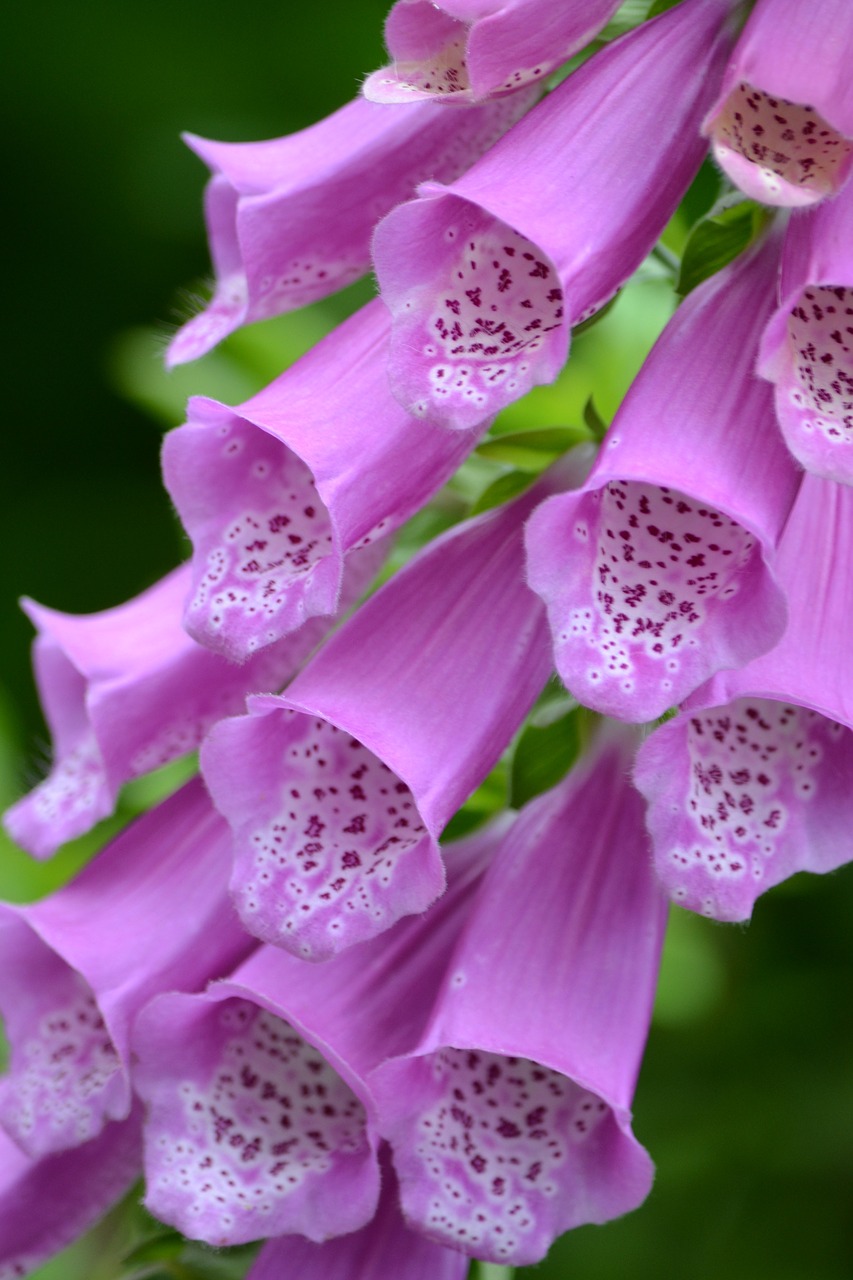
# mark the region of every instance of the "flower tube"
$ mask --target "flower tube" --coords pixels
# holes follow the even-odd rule
[[[214,295],[206,309],[182,327],[167,350],[167,364],[173,366],[199,357],[239,326],[301,307],[344,287],[369,270],[371,233],[378,218],[413,193],[418,182],[426,178],[451,182],[498,139],[531,104],[530,92],[506,102],[489,104],[453,118],[443,117],[422,103],[389,112],[358,97],[327,118],[302,131],[280,138],[254,143],[215,142],[187,134],[186,142],[213,171],[205,196],[206,223],[217,281]]]
[[[29,1274],[87,1230],[127,1192],[141,1170],[141,1108],[137,1106],[125,1121],[108,1125],[98,1137],[80,1147],[34,1160],[25,1154],[0,1130],[0,1280],[16,1280]]]
[[[758,371],[775,384],[776,413],[788,447],[805,469],[840,483],[853,484],[853,186],[834,199],[790,219],[785,241],[780,284],[780,304],[762,336]]]
[[[714,157],[732,181],[750,197],[768,204],[796,207],[811,205],[839,191],[853,168],[853,89],[849,70],[853,56],[853,10],[847,0],[758,0],[727,66],[720,93],[702,128],[711,140]]]
[[[12,837],[37,857],[50,856],[60,844],[85,832],[113,810],[120,785],[196,748],[211,725],[223,716],[242,710],[247,693],[282,688],[321,640],[331,625],[326,619],[313,620],[238,666],[200,646],[185,633],[180,616],[190,585],[190,566],[182,566],[139,596],[115,608],[89,615],[67,615],[26,600],[23,606],[39,631],[34,647],[34,664],[41,699],[54,741],[54,763],[48,777],[5,813],[4,824]],[[378,555],[373,551],[352,557],[346,597],[350,603],[364,589],[378,566]]]
[[[621,406],[587,483],[577,492],[551,497],[533,516],[527,530],[529,581],[547,604],[559,676],[580,701],[604,713],[633,721],[653,720],[719,670],[743,664],[778,642],[786,621],[784,598],[772,568],[775,547],[797,492],[801,476],[778,434],[769,387],[753,376],[756,346],[773,301],[779,242],[774,237],[693,292],[669,322]]]
[[[460,179],[447,188],[430,183],[419,188],[420,198],[393,211],[378,225],[374,242],[374,266],[393,321],[389,369],[394,394],[411,413],[457,428],[469,428],[523,395],[535,384],[552,381],[567,359],[570,328],[604,305],[651,250],[701,162],[705,147],[697,130],[731,42],[724,24],[729,0],[689,0],[613,43],[570,76]]]
[[[602,29],[619,6],[619,0],[572,0],[556,5],[550,0],[447,0],[438,5],[426,0],[396,0],[386,20],[385,39],[394,64],[369,75],[363,87],[364,96],[375,102],[396,103],[422,99],[466,104],[504,95],[540,81],[590,41]]]
[[[229,829],[212,807],[200,781],[196,779],[123,832],[69,885],[34,905],[0,907],[0,1001],[11,1052],[10,1071],[0,1079],[0,1122],[29,1155],[37,1157],[93,1140],[108,1121],[125,1119],[131,1108],[129,1035],[136,1013],[156,993],[170,987],[194,989],[211,977],[226,972],[253,947],[254,941],[241,927],[226,892],[231,843]]]
[[[651,1189],[652,1163],[631,1132],[630,1106],[651,1012],[665,920],[665,904],[650,869],[641,800],[626,777],[635,735],[623,728],[605,731],[588,762],[557,787],[527,805],[499,846],[444,974],[427,1029],[416,1049],[379,1067],[370,1077],[382,1134],[391,1141],[406,1220],[435,1240],[495,1262],[523,1266],[541,1260],[556,1234],[586,1222],[602,1222],[636,1207]]]
[[[720,920],[748,920],[757,896],[800,870],[826,873],[853,859],[853,700],[847,655],[840,641],[853,624],[853,491],[807,475],[780,546],[778,568],[790,605],[790,623],[778,647],[739,670],[719,674],[685,701],[681,714],[651,735],[638,754],[634,781],[649,803],[648,818],[658,875],[672,899],[685,907]]]
[[[202,769],[214,800],[235,831],[235,863],[232,887],[240,916],[251,933],[317,961],[388,928],[401,916],[424,910],[443,891],[444,875],[436,841],[447,821],[493,766],[546,681],[552,666],[543,609],[523,579],[522,523],[538,499],[555,481],[550,475],[514,503],[462,524],[429,545],[362,607],[313,660],[282,697],[250,698],[248,716],[222,721],[208,739],[202,754]]]
[[[409,518],[452,474],[475,445],[483,429],[458,436],[416,425],[390,395],[384,363],[390,323],[380,302],[373,301],[339,327],[271,385],[235,410],[198,397],[190,401],[190,422],[167,436],[163,452],[164,480],[194,546],[193,584],[184,622],[197,641],[239,662],[316,616],[338,609],[345,558],[358,548],[369,548]]]

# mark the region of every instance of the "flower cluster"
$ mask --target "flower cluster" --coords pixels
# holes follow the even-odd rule
[[[194,550],[191,559],[134,600],[94,616],[69,616],[30,602],[38,686],[55,745],[51,773],[5,815],[9,833],[39,859],[111,814],[123,784],[200,748],[200,774],[124,830],[65,887],[31,905],[0,904],[0,1004],[11,1056],[0,1086],[0,1279],[23,1276],[90,1226],[144,1172],[146,1208],[187,1237],[219,1247],[263,1240],[250,1279],[463,1280],[471,1257],[517,1266],[541,1260],[558,1233],[635,1209],[649,1193],[654,1166],[632,1133],[631,1107],[655,991],[668,900],[717,920],[747,921],[757,895],[802,869],[825,873],[848,860],[853,816],[853,712],[840,639],[853,619],[853,15],[848,0],[680,0],[613,38],[614,0],[395,0],[385,32],[393,64],[367,78],[363,96],[303,133],[250,145],[188,140],[212,171],[205,205],[216,283],[210,304],[174,336],[168,362],[195,359],[239,326],[315,302],[374,268],[381,293],[255,396],[235,407],[196,397],[163,447],[164,480]],[[709,148],[733,185],[722,203],[750,233],[679,305],[602,439],[552,451],[511,497],[445,529],[375,587],[395,535],[482,445],[498,413],[565,366],[572,329],[599,316],[655,248]],[[555,672],[577,706],[585,748],[549,788],[453,841],[443,831],[509,748]]]

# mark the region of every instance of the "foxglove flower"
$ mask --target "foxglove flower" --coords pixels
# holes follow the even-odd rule
[[[166,362],[172,366],[200,356],[240,325],[296,309],[330,294],[368,272],[371,233],[378,218],[412,194],[419,180],[453,181],[531,105],[530,91],[509,101],[486,105],[451,119],[434,112],[424,103],[389,112],[359,98],[310,128],[285,137],[256,143],[220,143],[188,135],[185,141],[213,171],[205,199],[208,233],[217,281],[214,296],[205,311],[185,324],[170,345]]]
[[[705,149],[697,130],[731,42],[723,24],[729,0],[690,0],[610,45],[562,83],[482,159],[449,188],[425,183],[418,199],[393,211],[376,229],[373,257],[383,296],[394,318],[389,369],[394,392],[410,412],[459,428],[470,428],[528,391],[535,384],[553,380],[568,356],[569,330],[608,300],[651,250],[700,163]]]
[[[280,688],[299,668],[330,627],[327,619],[315,619],[239,667],[195,644],[180,625],[183,606],[190,587],[190,566],[182,566],[139,596],[118,607],[90,615],[67,615],[25,600],[24,607],[39,631],[34,647],[34,662],[41,699],[54,741],[54,763],[49,776],[5,814],[4,823],[14,839],[37,857],[50,856],[60,844],[81,834],[113,810],[120,785],[195,749],[211,726],[223,716],[242,710],[247,693]],[[379,567],[376,551],[352,557],[344,603],[352,603]]]
[[[853,703],[848,659],[839,638],[849,633],[853,620],[853,492],[816,477],[806,477],[779,550],[779,573],[790,600],[790,624],[778,647],[739,670],[720,674],[688,699],[679,715],[652,734],[638,754],[634,781],[649,802],[648,818],[658,873],[670,896],[681,905],[721,920],[748,920],[757,896],[798,871],[827,872],[853,859]]]
[[[404,915],[423,910],[441,893],[445,880],[436,840],[453,813],[492,768],[547,679],[552,665],[543,608],[523,580],[522,522],[553,480],[550,476],[514,503],[469,521],[432,543],[371,598],[320,652],[283,695],[249,699],[249,716],[222,721],[206,740],[201,765],[215,802],[235,831],[234,897],[245,926],[262,939],[318,961],[384,930]]]
[[[22,1152],[4,1132],[0,1134],[0,1280],[20,1280],[89,1229],[132,1185],[141,1170],[141,1109],[137,1106],[125,1121],[108,1125],[96,1139],[74,1149],[33,1160]]]
[[[429,917],[403,921],[388,934],[323,966],[312,966],[278,948],[262,947],[228,980],[213,984],[204,996],[162,995],[141,1014],[135,1033],[136,1085],[147,1104],[146,1159],[149,1208],[190,1235],[218,1245],[296,1231],[317,1242],[361,1228],[373,1216],[379,1183],[374,1105],[365,1078],[386,1057],[409,1049],[421,1035],[434,991],[436,966],[443,963],[506,822],[501,820],[469,839],[448,848],[449,889]]]
[[[416,425],[390,395],[384,365],[389,326],[383,306],[377,300],[358,312],[267,388],[235,410],[201,398],[190,401],[190,422],[167,436],[163,453],[164,479],[194,546],[192,590],[186,613],[186,628],[201,643],[239,662],[318,615],[333,614],[338,606],[346,557],[376,555],[375,542],[398,527],[446,481],[477,442],[480,431],[457,436]]]
[[[776,412],[788,447],[807,470],[841,483],[853,484],[853,187],[849,187],[836,198],[791,219],[786,236],[780,285],[781,302],[762,337],[759,372],[775,384]]]
[[[227,972],[252,948],[253,940],[242,930],[226,892],[231,846],[227,826],[213,809],[199,780],[195,780],[122,833],[70,884],[48,898],[29,906],[0,905],[0,1003],[11,1051],[11,1070],[0,1080],[0,1121],[30,1157],[38,1157],[92,1140],[109,1120],[124,1120],[131,1108],[129,1037],[135,1016],[152,995],[171,987],[192,990],[211,977]]]
[[[382,1158],[382,1190],[376,1215],[365,1227],[358,1231],[320,1245],[295,1237],[270,1241],[264,1245],[246,1280],[279,1280],[286,1275],[302,1280],[408,1280],[465,1280],[469,1267],[469,1259],[456,1250],[438,1245],[406,1227],[398,1205],[398,1188],[392,1165],[383,1146],[380,1152]]]
[[[720,93],[702,128],[712,142],[713,155],[729,177],[750,197],[769,204],[796,207],[808,206],[836,193],[846,181],[853,166],[853,85],[849,74],[853,52],[853,10],[847,0],[823,0],[817,5],[808,0],[758,0],[726,70]]]
[[[592,473],[583,489],[551,498],[532,516],[527,533],[530,583],[547,604],[559,675],[579,700],[604,713],[635,721],[651,720],[682,699],[717,670],[741,665],[778,642],[785,624],[784,597],[773,575],[773,551],[799,487],[800,476],[778,433],[769,388],[752,374],[757,343],[772,306],[778,251],[777,239],[771,237],[761,248],[694,290],[667,326],[618,412]]]
[[[397,103],[423,99],[468,104],[507,94],[542,80],[595,36],[619,6],[619,0],[568,0],[556,6],[551,0],[450,0],[437,4],[429,0],[396,0],[385,25],[385,39],[394,64],[368,76],[362,92],[374,102]]]
[[[391,1142],[407,1220],[435,1240],[497,1262],[524,1265],[540,1260],[557,1233],[586,1222],[602,1222],[638,1206],[650,1189],[653,1165],[630,1131],[630,1105],[651,1011],[665,920],[664,901],[649,866],[641,800],[626,778],[635,735],[622,728],[605,734],[583,767],[525,808],[499,846],[445,972],[426,1031],[415,1050],[380,1067],[371,1077],[382,1132]]]

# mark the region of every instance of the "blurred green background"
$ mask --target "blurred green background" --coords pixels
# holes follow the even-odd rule
[[[84,612],[117,604],[161,576],[187,549],[159,483],[158,452],[162,425],[180,420],[180,405],[188,389],[239,400],[320,335],[336,306],[274,324],[168,381],[159,372],[157,348],[185,310],[181,289],[193,290],[209,270],[201,213],[204,167],[179,143],[179,130],[235,140],[275,136],[307,125],[354,94],[361,74],[379,64],[385,0],[332,0],[322,5],[149,0],[146,4],[33,0],[6,18],[4,167],[7,180],[6,461],[0,518],[6,551],[2,609],[1,796],[7,803],[38,776],[47,745],[29,672],[30,629],[14,604],[22,592],[60,609]],[[647,1206],[619,1223],[574,1232],[534,1274],[544,1280],[622,1279],[847,1280],[853,1274],[852,871],[821,880],[800,877],[760,902],[749,929],[722,928],[679,914],[671,930],[658,1010],[636,1103],[636,1131],[659,1165],[658,1183]],[[507,415],[506,429],[574,421],[591,387],[606,418],[672,305],[665,287],[648,274],[619,303],[603,325],[578,339],[573,361],[558,390],[544,389]],[[77,1251],[50,1265],[51,1280],[90,1280],[93,1254]],[[23,859],[4,847],[0,889],[15,898],[27,890]]]

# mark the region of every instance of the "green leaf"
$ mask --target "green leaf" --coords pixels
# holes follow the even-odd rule
[[[563,454],[578,444],[586,442],[590,439],[590,432],[580,427],[554,427],[517,432],[488,438],[480,444],[477,451],[481,456],[493,461],[506,464],[518,470],[538,474]]]
[[[727,196],[717,203],[707,216],[695,225],[691,231],[685,246],[676,288],[682,298],[704,281],[730,263],[757,238],[772,215],[754,202],[738,197]]]
[[[512,471],[501,475],[482,492],[471,508],[471,515],[476,515],[500,505],[518,496],[534,483],[536,476],[530,472],[522,471]]]
[[[124,1266],[130,1270],[150,1263],[168,1261],[180,1258],[185,1244],[183,1236],[176,1231],[169,1231],[146,1240],[131,1251],[124,1259]]]
[[[536,723],[536,716],[523,731],[517,742],[510,771],[510,803],[513,808],[519,808],[529,800],[549,789],[562,779],[578,758],[585,742],[589,713],[583,708],[574,706],[568,711],[548,719],[546,723]]]
[[[441,835],[442,842],[463,837],[478,827],[506,807],[508,786],[507,767],[505,761],[501,760],[484,781],[457,812],[447,825]]]
[[[679,0],[654,0],[649,9],[648,8],[647,19],[651,19],[672,8],[681,1]]]

